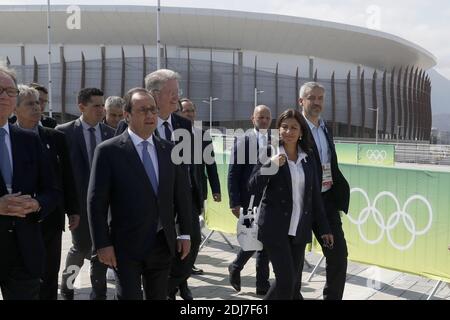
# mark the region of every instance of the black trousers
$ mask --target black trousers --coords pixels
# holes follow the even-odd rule
[[[100,262],[97,256],[92,254],[92,246],[87,219],[87,217],[81,217],[79,227],[72,231],[72,247],[70,248],[66,258],[65,268],[62,274],[61,287],[61,294],[70,296],[74,294],[73,284],[83,264],[85,259],[90,260],[90,277],[92,288],[90,295],[90,300],[106,300],[107,284],[106,278],[107,266]]]
[[[270,287],[269,277],[270,273],[269,266],[269,258],[266,250],[264,249],[260,251],[245,251],[240,249],[235,259],[231,264],[231,268],[234,270],[241,271],[250,258],[256,253],[256,288],[265,291]]]
[[[303,265],[306,243],[302,243],[298,244],[293,242],[293,237],[287,235],[276,244],[272,243],[263,243],[264,247],[267,251],[270,260],[272,265],[275,276],[275,280],[270,287],[269,291],[264,298],[266,300],[292,300],[297,298],[295,290],[298,283],[301,283],[301,269]]]
[[[341,219],[340,214],[335,205],[335,201],[331,192],[322,193],[323,202],[326,212],[329,225],[334,238],[334,243],[333,250],[323,246],[323,242],[318,231],[317,225],[312,227],[316,238],[322,247],[322,251],[326,259],[326,283],[323,292],[323,296],[324,300],[342,300],[345,286],[347,269],[347,260],[348,252]],[[300,292],[301,282],[298,287]],[[303,269],[303,264],[301,270]]]
[[[190,277],[192,270],[192,268],[198,255],[199,249],[201,242],[201,230],[199,220],[199,215],[195,211],[192,215],[192,224],[191,243],[191,247],[190,251],[188,255],[185,259],[181,260],[178,252],[174,258],[173,258],[169,277],[168,282],[168,294],[171,295],[175,294],[178,289],[178,287]]]
[[[116,253],[117,259],[117,268],[115,269],[116,285],[116,298],[119,300],[167,300],[167,281],[170,269],[170,265],[172,257],[163,231],[159,231],[157,235],[154,247],[146,258],[139,260],[123,257],[121,257],[120,253]],[[144,290],[142,292],[142,285]]]
[[[15,232],[10,232],[6,230],[0,230],[0,287],[4,300],[39,300],[39,291],[40,281],[39,276],[32,275],[25,267],[17,242]]]
[[[43,236],[46,253],[45,266],[44,273],[41,278],[39,300],[57,300],[58,288],[58,276],[60,268],[62,240],[62,230],[43,230]]]

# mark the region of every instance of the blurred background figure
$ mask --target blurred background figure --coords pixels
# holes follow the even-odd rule
[[[123,114],[123,110],[125,103],[124,99],[118,96],[109,96],[105,101],[105,117],[103,121],[103,123],[115,129],[117,129],[118,123],[124,118]]]

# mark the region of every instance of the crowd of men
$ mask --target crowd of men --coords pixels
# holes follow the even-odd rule
[[[18,85],[14,71],[0,65],[0,256],[0,287],[4,299],[30,299],[57,300],[61,253],[61,244],[66,214],[73,242],[63,266],[60,288],[61,298],[74,300],[74,282],[86,258],[90,262],[91,300],[106,300],[108,267],[114,274],[117,299],[140,299],[174,300],[178,292],[184,300],[194,299],[188,285],[189,276],[204,272],[194,266],[201,240],[201,220],[209,182],[214,201],[221,202],[221,187],[215,163],[208,161],[192,162],[196,154],[212,149],[208,133],[194,126],[196,107],[192,101],[179,95],[179,74],[171,70],[161,69],[148,74],[145,79],[145,88],[132,88],[123,97],[111,96],[105,99],[103,91],[96,88],[82,88],[76,98],[81,117],[58,126],[55,120],[43,115],[48,99],[47,88],[38,84]],[[348,211],[348,185],[339,170],[331,132],[320,116],[323,107],[324,89],[319,84],[309,83],[301,88],[299,104],[313,136],[319,177],[322,183],[322,197],[334,238],[334,248],[322,247],[327,260],[327,280],[324,292],[324,299],[343,299],[347,262],[347,249],[340,219],[340,211]],[[228,189],[231,213],[236,216],[249,205],[247,182],[255,164],[247,160],[229,164]],[[249,160],[249,141],[255,141],[259,149],[270,145],[271,109],[267,106],[261,105],[256,107],[251,117],[254,127],[253,132],[235,140],[232,155],[241,147]],[[265,295],[269,289],[269,258],[263,249],[257,252],[256,294]],[[240,251],[229,267],[230,283],[235,290],[240,291],[240,271],[255,252]],[[202,136],[200,150],[193,142],[196,136]],[[300,282],[296,288],[300,300]],[[181,161],[174,160],[175,153]]]

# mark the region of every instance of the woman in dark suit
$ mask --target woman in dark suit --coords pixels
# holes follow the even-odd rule
[[[249,182],[249,188],[252,193],[264,190],[259,210],[258,230],[258,238],[263,244],[268,253],[275,275],[275,280],[264,299],[292,300],[299,295],[295,291],[296,285],[301,279],[301,273],[300,266],[304,256],[306,244],[312,240],[312,227],[313,223],[318,225],[321,237],[328,246],[333,247],[333,238],[326,219],[318,184],[311,146],[306,123],[299,111],[292,109],[288,109],[281,114],[277,121],[277,126],[280,136],[280,151],[268,161],[255,167]],[[269,168],[275,168],[276,173],[269,173]]]

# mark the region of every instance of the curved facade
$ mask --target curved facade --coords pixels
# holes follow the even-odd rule
[[[162,66],[178,71],[182,76],[181,87],[185,95],[196,103],[200,120],[209,121],[209,105],[202,102],[212,96],[220,99],[213,103],[212,122],[217,127],[250,127],[249,119],[255,102],[268,105],[276,116],[288,107],[295,107],[300,85],[315,78],[326,87],[325,120],[333,127],[336,137],[374,137],[378,119],[378,135],[387,139],[429,140],[431,126],[430,81],[425,71],[435,65],[435,58],[425,50],[400,38],[371,30],[315,20],[272,15],[201,9],[163,8],[161,22]],[[81,87],[95,86],[103,89],[106,95],[122,95],[129,88],[143,85],[144,75],[156,69],[155,27],[155,7],[126,7],[91,6],[81,7],[80,29],[67,29],[67,19],[71,16],[63,6],[54,6],[52,15],[53,19],[52,109],[65,119],[78,114],[75,96]],[[3,31],[12,20],[25,22],[24,28],[15,31],[0,42],[0,54],[17,70],[20,82],[47,82],[46,11],[40,6],[0,6],[0,26]]]

